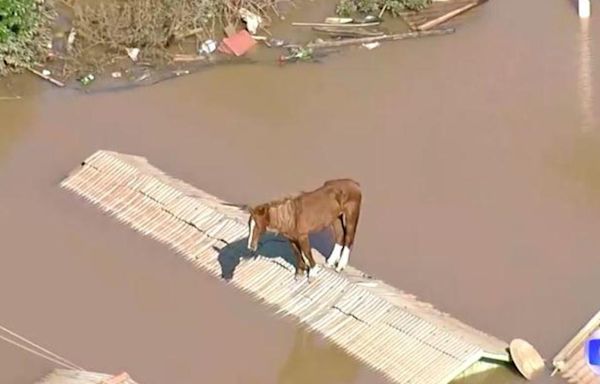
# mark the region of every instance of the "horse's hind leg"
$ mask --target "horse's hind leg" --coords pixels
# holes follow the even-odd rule
[[[353,203],[349,208],[345,214],[346,221],[345,232],[344,246],[338,265],[336,269],[339,273],[347,266],[351,250],[354,240],[359,217],[360,211],[360,201],[356,202],[358,203]]]
[[[335,219],[332,225],[334,231],[335,239],[335,244],[333,249],[327,261],[327,265],[330,267],[334,267],[339,262],[342,252],[344,246],[345,236],[345,229],[342,220],[342,215]]]

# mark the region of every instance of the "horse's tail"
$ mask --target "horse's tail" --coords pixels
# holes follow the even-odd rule
[[[229,203],[225,202],[220,204],[227,206],[235,207],[245,211],[249,211],[250,206],[246,204]]]

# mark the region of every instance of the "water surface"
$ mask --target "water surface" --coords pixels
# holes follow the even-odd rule
[[[2,267],[0,271],[0,299],[3,304],[0,322],[89,369],[107,372],[128,371],[142,384],[176,383],[385,383],[384,379],[330,346],[298,330],[293,322],[280,319],[230,286],[193,269],[164,246],[142,236],[56,186],[67,173],[95,150],[108,149],[141,155],[166,172],[225,199],[252,204],[302,189],[310,189],[333,177],[354,177],[362,183],[365,199],[351,264],[408,291],[474,326],[506,340],[521,337],[534,344],[548,361],[600,307],[595,292],[600,273],[595,267],[600,247],[600,138],[597,107],[599,26],[594,15],[584,26],[569,1],[496,0],[471,13],[455,34],[426,40],[388,43],[373,51],[357,50],[335,55],[316,65],[249,65],[226,67],[127,92],[84,95],[54,89],[36,80],[22,83],[22,100],[0,102],[0,232],[2,236]],[[0,383],[31,384],[52,368],[51,364],[1,343]],[[487,382],[521,383],[519,376],[506,372]]]

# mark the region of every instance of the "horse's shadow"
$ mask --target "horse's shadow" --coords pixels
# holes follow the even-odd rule
[[[289,241],[281,235],[276,235],[267,231],[261,238],[256,253],[247,248],[248,238],[243,238],[229,244],[221,248],[213,247],[218,253],[218,259],[221,269],[221,277],[226,280],[230,280],[234,277],[235,270],[242,260],[252,259],[259,255],[272,259],[280,258],[296,268],[296,257]],[[323,255],[329,255],[333,247],[332,236],[331,231],[325,230],[310,235],[311,247],[315,249]],[[313,250],[313,254],[316,260],[316,255]]]

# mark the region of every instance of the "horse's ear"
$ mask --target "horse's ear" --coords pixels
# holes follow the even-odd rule
[[[267,212],[267,206],[263,204],[264,205],[260,205],[254,208],[251,208],[251,213],[256,215],[261,216],[265,215]]]

